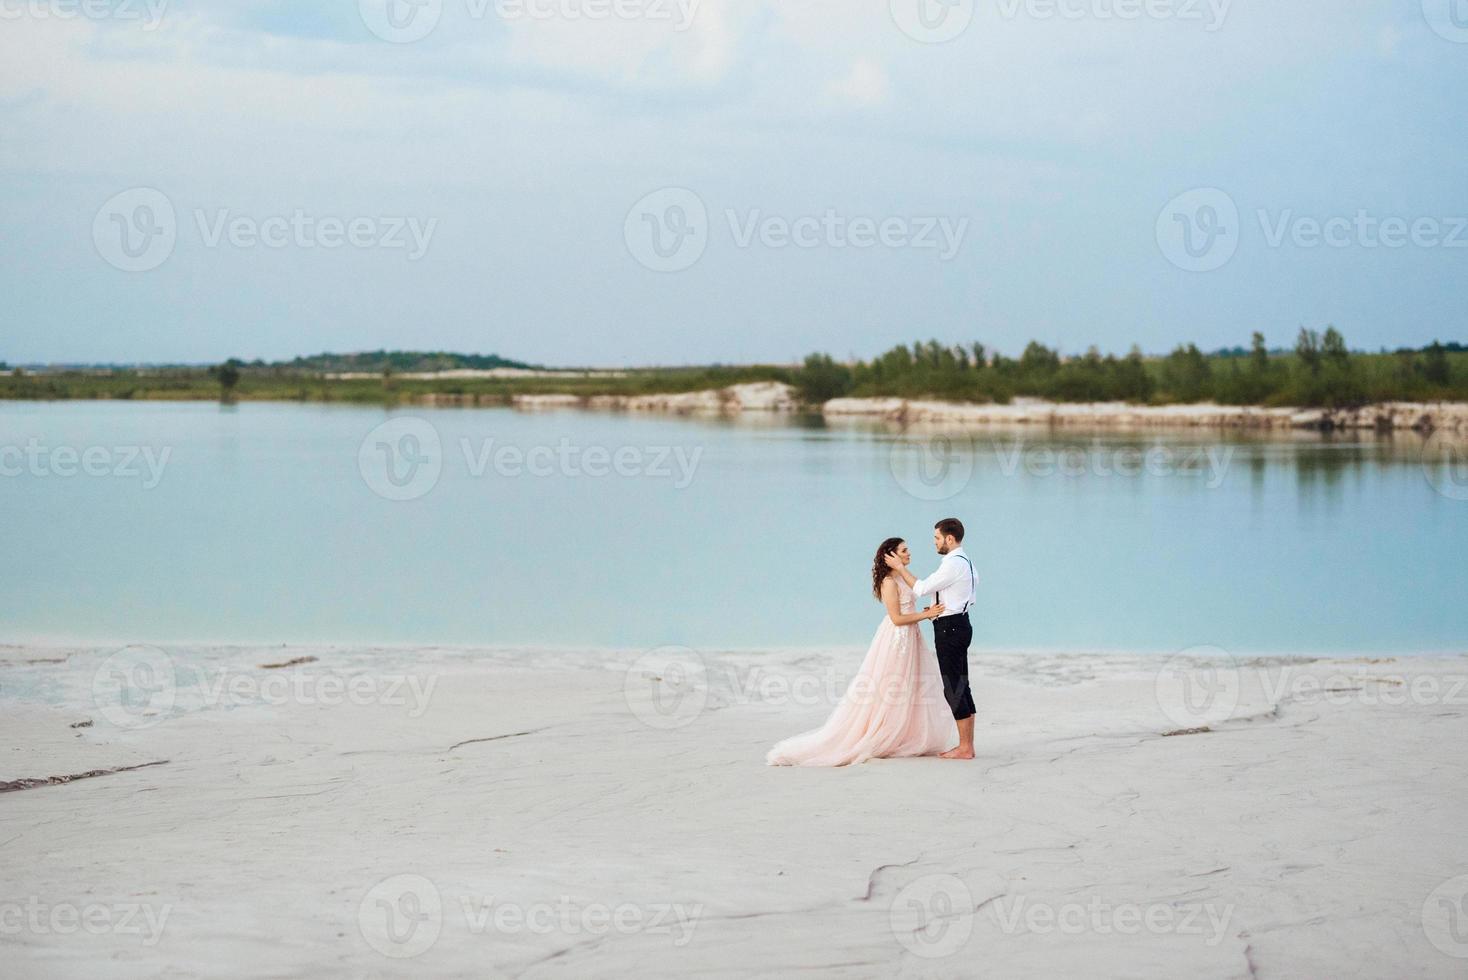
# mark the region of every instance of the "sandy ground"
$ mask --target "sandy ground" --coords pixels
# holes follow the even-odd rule
[[[975,655],[979,758],[972,763],[896,759],[843,770],[767,769],[760,760],[771,742],[821,721],[860,651],[725,654],[333,649],[49,649],[0,647],[0,707],[6,746],[0,766],[0,973],[20,977],[752,976],[1461,977],[1468,973],[1468,657],[1366,661],[1236,660],[1206,649],[1184,659]],[[22,780],[164,763],[29,789]]]

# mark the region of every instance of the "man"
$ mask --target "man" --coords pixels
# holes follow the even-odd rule
[[[917,580],[894,555],[886,555],[885,562],[904,580],[917,596],[931,595],[945,606],[945,612],[933,621],[935,648],[943,680],[945,696],[956,720],[960,741],[957,747],[942,754],[943,758],[968,760],[975,757],[973,741],[975,707],[969,684],[968,649],[972,639],[972,627],[967,613],[976,594],[976,575],[971,562],[962,547],[964,527],[957,518],[946,518],[935,524],[934,537],[935,549],[943,558],[937,571],[926,579]]]

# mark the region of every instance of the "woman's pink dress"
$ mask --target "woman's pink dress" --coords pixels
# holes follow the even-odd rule
[[[829,719],[821,728],[781,741],[767,754],[768,765],[832,767],[864,762],[869,759],[934,755],[954,747],[958,741],[955,721],[943,693],[942,681],[935,655],[927,643],[918,623],[897,627],[884,615],[859,671]],[[898,578],[899,610],[906,615],[915,611],[914,593]]]

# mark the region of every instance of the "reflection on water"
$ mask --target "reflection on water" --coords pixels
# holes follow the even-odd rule
[[[931,524],[942,516],[962,517],[982,580],[975,645],[1001,649],[1165,651],[1212,643],[1239,652],[1418,652],[1468,649],[1468,617],[1458,581],[1468,535],[1468,458],[1461,441],[1417,435],[1222,432],[1206,429],[1117,432],[997,426],[961,432],[809,417],[699,418],[473,409],[83,402],[0,404],[0,496],[12,549],[0,578],[0,639],[49,636],[141,642],[276,641],[719,647],[865,644],[880,613],[869,592],[873,547],[893,533],[912,540],[918,574],[932,569]]]

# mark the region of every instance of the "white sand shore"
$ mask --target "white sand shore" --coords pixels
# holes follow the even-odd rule
[[[727,414],[743,412],[791,413],[801,408],[794,387],[778,382],[755,382],[718,389],[666,394],[632,395],[601,395],[582,397],[568,394],[516,395],[510,400],[514,407],[529,411],[570,408],[641,413],[646,412],[680,414]]]
[[[964,426],[1016,425],[1043,425],[1061,427],[1278,429],[1468,432],[1468,404],[1452,402],[1423,403],[1385,402],[1356,409],[1276,408],[1219,405],[1212,403],[1156,406],[1134,405],[1122,402],[1064,403],[1018,397],[1009,404],[970,404],[900,399],[842,398],[825,402],[822,412],[828,417],[865,417],[906,424],[948,424]]]
[[[1356,409],[1280,408],[1202,404],[1147,406],[1116,402],[1092,403],[1061,403],[1032,398],[1017,398],[1008,404],[978,404],[892,398],[839,398],[827,401],[818,409],[829,420],[866,419],[902,425],[968,427],[1044,425],[1054,427],[1135,429],[1158,428],[1201,428],[1267,430],[1344,430],[1447,432],[1468,435],[1468,402],[1386,402]],[[514,395],[510,404],[526,412],[578,408],[595,410],[681,414],[790,413],[802,408],[794,388],[779,382],[760,382],[686,393],[627,396]]]
[[[400,379],[425,380],[487,379],[514,379],[535,378],[556,379],[619,378],[628,376],[625,370],[549,370],[501,367],[489,369],[471,369],[465,368],[434,371],[396,373],[393,377]],[[350,380],[379,380],[384,376],[379,372],[329,372],[321,376],[329,379]]]
[[[769,743],[820,721],[859,653],[625,654],[502,650],[240,649],[110,652],[0,647],[1,783],[157,762],[165,764],[0,794],[5,886],[0,914],[6,974],[19,977],[736,976],[865,976],[1462,977],[1468,970],[1468,778],[1468,658],[1313,661],[975,655],[979,758],[974,763],[894,759],[845,770],[768,769],[760,761]],[[318,659],[274,670],[260,666],[306,656]],[[1166,731],[1207,725],[1211,732],[1164,737]]]

